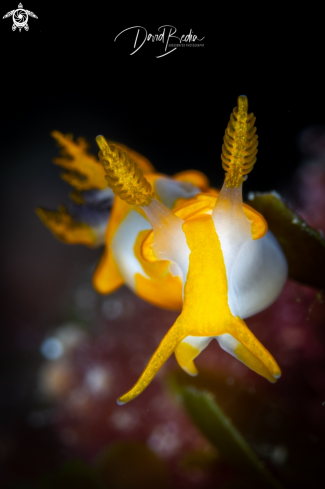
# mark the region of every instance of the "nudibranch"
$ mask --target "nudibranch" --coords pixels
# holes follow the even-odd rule
[[[279,365],[248,328],[244,320],[269,306],[277,297],[281,291],[287,276],[287,263],[279,244],[267,227],[267,223],[261,215],[242,201],[242,183],[255,164],[258,144],[254,116],[248,113],[247,96],[240,96],[225,133],[221,157],[226,179],[220,192],[210,188],[206,177],[198,171],[183,172],[171,178],[155,173],[149,161],[124,146],[109,142],[102,136],[95,138],[99,147],[99,164],[95,159],[87,172],[82,170],[81,158],[75,157],[75,169],[85,177],[77,181],[76,188],[86,192],[73,195],[76,202],[83,203],[111,199],[115,195],[109,220],[107,212],[101,225],[75,221],[62,206],[57,212],[38,209],[39,216],[57,237],[66,242],[87,244],[92,247],[105,241],[105,252],[95,272],[93,280],[94,286],[100,293],[110,293],[125,283],[140,297],[158,306],[182,311],[157,348],[136,384],[117,400],[118,404],[123,404],[135,398],[145,389],[173,352],[180,366],[190,375],[198,375],[194,359],[215,338],[223,349],[271,382],[275,382],[281,375]]]

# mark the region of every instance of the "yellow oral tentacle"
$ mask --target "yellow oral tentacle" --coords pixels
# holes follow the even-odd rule
[[[150,360],[146,368],[134,386],[125,394],[118,398],[117,404],[122,405],[132,400],[144,391],[159,370],[171,355],[180,341],[184,338],[184,328],[180,316],[164,337]]]
[[[244,321],[237,316],[236,321],[232,324],[231,334],[240,344],[236,347],[234,351],[236,358],[244,363],[248,367],[273,383],[281,376],[281,370],[274,358],[268,351],[256,338],[246,325]]]

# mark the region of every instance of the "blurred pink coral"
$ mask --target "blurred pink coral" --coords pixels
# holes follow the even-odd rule
[[[312,226],[325,232],[325,126],[318,127],[311,127],[304,130],[299,137],[299,145],[301,150],[306,156],[306,160],[300,167],[298,171],[298,179],[299,183],[298,190],[298,194],[301,204],[301,208],[299,208],[299,212],[306,221]]]

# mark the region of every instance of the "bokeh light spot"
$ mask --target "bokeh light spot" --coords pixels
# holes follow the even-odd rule
[[[42,354],[46,359],[50,360],[54,360],[59,358],[63,353],[63,348],[62,344],[57,338],[51,337],[52,338],[47,338],[42,344],[40,349]]]

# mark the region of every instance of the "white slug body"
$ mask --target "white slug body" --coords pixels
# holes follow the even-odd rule
[[[184,302],[189,276],[191,248],[183,225],[209,218],[212,223],[205,232],[202,228],[202,242],[207,244],[214,239],[219,243],[222,266],[210,260],[203,247],[192,267],[196,273],[204,275],[206,270],[218,268],[216,280],[226,283],[226,293],[223,305],[218,304],[217,289],[209,311],[205,309],[210,301],[206,298],[214,292],[209,275],[199,284],[197,279],[194,286],[199,290],[204,313],[198,311],[193,333],[184,335],[173,350],[180,365],[190,375],[198,374],[193,359],[215,338],[223,349],[253,369],[273,382],[280,376],[280,370],[273,358],[264,348],[258,352],[259,358],[249,348],[255,343],[262,347],[252,333],[246,345],[238,332],[239,327],[220,329],[204,334],[200,325],[206,322],[209,316],[214,317],[217,324],[221,306],[233,320],[244,319],[268,307],[279,296],[287,276],[287,263],[281,248],[261,216],[242,202],[241,187],[233,189],[223,187],[220,193],[215,191],[201,192],[199,188],[187,183],[185,188],[188,195],[184,196],[184,186],[164,177],[164,195],[142,208],[125,207],[125,202],[121,201],[115,205],[124,209],[124,214],[120,210],[116,213],[123,217],[116,227],[113,235],[106,236],[110,244],[111,262],[116,264],[125,283],[142,298],[158,306],[173,309],[183,309],[181,316],[185,313]],[[151,181],[153,187],[161,180],[159,176],[155,181]],[[171,195],[167,194],[170,181]],[[153,180],[147,175],[148,181]]]

